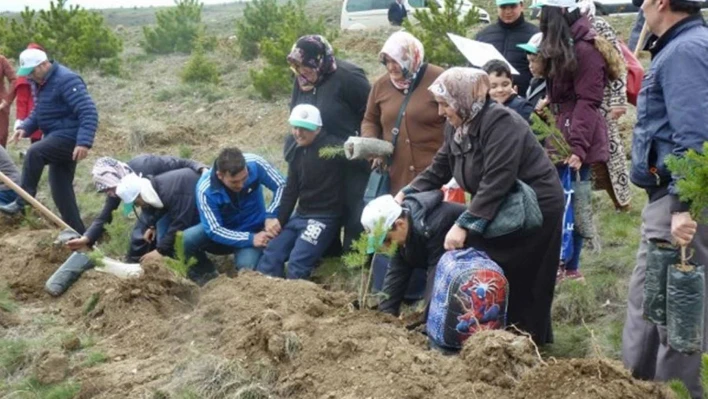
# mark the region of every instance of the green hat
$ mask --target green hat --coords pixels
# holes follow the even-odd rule
[[[534,54],[538,54],[538,50],[542,40],[542,33],[538,32],[531,37],[527,43],[521,44],[517,44],[517,48],[518,47],[529,53]]]
[[[523,0],[496,0],[496,5],[499,7],[507,5],[514,5],[518,4],[523,3]]]

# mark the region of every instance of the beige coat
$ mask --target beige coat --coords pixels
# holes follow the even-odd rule
[[[431,164],[433,157],[443,143],[445,118],[438,115],[438,108],[433,96],[427,89],[444,70],[440,67],[428,64],[422,77],[415,88],[402,120],[390,170],[391,184],[391,194],[395,194],[403,187],[411,182],[414,178]],[[391,141],[393,137],[392,132],[401,106],[405,96],[403,92],[395,88],[391,82],[389,77],[386,73],[376,81],[370,93],[364,119],[362,123],[362,136],[382,139]]]

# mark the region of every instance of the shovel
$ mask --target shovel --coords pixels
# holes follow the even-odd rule
[[[45,284],[45,288],[51,295],[56,296],[60,295],[68,289],[80,276],[83,271],[87,270],[94,266],[92,262],[87,255],[79,252],[73,252],[71,256],[54,273]],[[0,181],[10,188],[36,209],[44,216],[56,225],[64,229],[59,235],[58,241],[64,243],[71,239],[82,236],[37,200],[26,192],[3,173],[0,171]],[[139,277],[143,274],[143,270],[139,264],[131,264],[120,262],[103,256],[101,267],[96,267],[96,271],[106,272],[117,276],[121,278],[126,278]]]

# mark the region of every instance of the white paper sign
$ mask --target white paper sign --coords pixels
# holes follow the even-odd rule
[[[519,75],[519,73],[497,50],[493,45],[470,39],[452,33],[448,33],[448,36],[458,49],[473,66],[480,68],[489,61],[495,59],[504,61],[510,67],[512,74]]]

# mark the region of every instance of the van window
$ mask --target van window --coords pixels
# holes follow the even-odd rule
[[[351,0],[347,2],[346,11],[351,12],[357,12],[373,10],[384,9],[388,9],[390,5],[393,0]],[[425,1],[423,0],[417,0],[420,1]]]
[[[425,0],[409,0],[408,3],[411,7],[416,8],[422,8],[426,7],[427,1]]]

